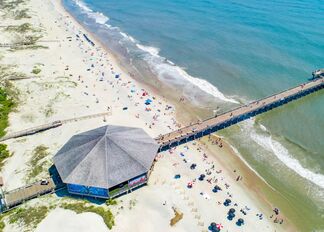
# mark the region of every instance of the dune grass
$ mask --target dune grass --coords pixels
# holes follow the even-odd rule
[[[77,202],[79,203],[62,203],[61,207],[65,209],[68,209],[73,211],[77,213],[77,214],[86,212],[90,212],[95,213],[99,215],[103,218],[104,222],[109,229],[111,229],[115,224],[114,216],[112,212],[108,209],[105,209],[102,207],[90,205],[88,206],[84,204],[86,203]]]
[[[28,9],[21,9],[23,10],[18,10],[14,12],[14,19],[17,20],[25,19],[32,18],[30,17],[32,16],[28,15],[27,11],[28,13]]]
[[[115,205],[119,204],[118,203],[116,199],[110,199],[112,198],[109,199],[104,203],[108,206]]]
[[[16,0],[12,1],[0,0],[0,8],[4,10],[10,10],[14,9],[19,5],[25,3],[25,1],[23,0]]]
[[[0,215],[0,232],[4,232],[3,231],[5,227],[4,218],[4,214]]]
[[[5,130],[7,127],[9,123],[8,122],[8,118],[9,114],[13,109],[16,105],[16,104],[15,100],[11,97],[9,96],[10,92],[7,88],[2,87],[2,89],[0,86],[0,137],[2,137],[6,134]]]
[[[9,26],[5,28],[5,31],[12,32],[22,33],[33,32],[38,32],[39,30],[34,29],[30,23],[24,23],[18,26]]]
[[[46,217],[48,213],[50,208],[46,206],[38,206],[40,207],[35,206],[31,206],[29,207],[23,207],[25,208],[20,207],[15,209],[8,212],[8,220],[9,224],[14,224],[19,223],[22,230],[23,231],[33,231],[40,222]]]
[[[0,144],[0,171],[1,171],[7,158],[9,158],[11,155],[8,149],[7,150],[7,145],[5,144]]]
[[[31,73],[35,74],[36,75],[40,73],[41,71],[41,69],[36,67],[34,67]]]
[[[29,182],[31,182],[37,177],[45,170],[48,165],[48,161],[47,160],[43,160],[49,155],[48,149],[49,148],[43,145],[39,145],[33,150],[31,159],[30,160],[28,164],[29,170],[28,169],[27,180]]]
[[[4,231],[6,223],[7,223],[12,224],[19,224],[20,231],[25,232],[29,232],[34,231],[37,226],[47,215],[51,207],[43,206],[30,206],[28,207],[19,207],[6,212],[1,214],[0,217],[0,232]]]

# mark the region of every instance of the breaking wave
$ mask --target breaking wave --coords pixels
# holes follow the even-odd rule
[[[246,121],[243,126],[245,131],[249,134],[253,141],[255,142],[266,150],[272,153],[286,166],[302,177],[310,181],[320,187],[324,189],[324,175],[318,173],[314,173],[314,172],[302,166],[300,162],[292,156],[286,148],[280,143],[272,138],[271,134],[268,131],[264,125],[260,125],[262,131],[267,132],[263,134],[257,132],[254,127],[254,121],[255,120],[251,119]]]
[[[146,52],[147,52],[153,56],[158,56],[160,51],[159,49],[154,47],[146,46],[140,44],[136,44],[137,47],[142,50]]]
[[[162,81],[181,88],[184,94],[187,98],[192,100],[195,104],[195,100],[193,96],[195,92],[199,95],[198,92],[202,91],[212,96],[225,102],[229,102],[238,104],[239,102],[234,99],[227,97],[222,93],[213,85],[206,80],[191,76],[182,68],[176,65],[171,61],[163,57],[159,56],[159,49],[154,47],[146,46],[140,44],[136,44],[137,47],[146,53],[143,57],[145,61],[149,64],[152,70],[158,77]],[[196,102],[198,104],[200,102]]]
[[[104,24],[110,19],[102,13],[100,12],[95,12],[91,9],[83,2],[79,0],[74,0],[74,1],[78,7],[79,6],[82,11],[87,14],[90,18],[94,19],[96,23],[100,24]]]
[[[134,43],[137,41],[131,36],[126,34],[127,33],[121,32],[119,33],[125,38],[129,40]]]
[[[200,100],[204,98],[204,94],[215,98],[222,101],[232,103],[239,104],[239,102],[232,98],[226,97],[223,93],[218,90],[218,88],[207,81],[206,80],[191,76],[182,68],[178,66],[171,61],[159,55],[160,49],[155,47],[150,46],[146,46],[139,43],[131,36],[123,32],[117,27],[113,27],[106,23],[109,19],[108,17],[103,14],[99,12],[95,12],[91,9],[83,2],[79,0],[73,0],[83,13],[87,14],[89,18],[94,19],[96,23],[103,24],[109,29],[119,30],[118,31],[122,38],[127,39],[131,44],[132,49],[137,49],[143,52],[142,58],[147,62],[152,72],[159,78],[159,80],[171,86],[176,88],[182,90],[183,95],[188,99],[194,104],[200,106]]]

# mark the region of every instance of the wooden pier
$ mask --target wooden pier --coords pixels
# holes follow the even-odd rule
[[[160,145],[159,152],[165,151],[169,149],[194,140],[228,127],[237,123],[285,104],[292,101],[303,97],[324,88],[324,77],[320,77],[298,86],[281,92],[259,100],[250,103],[216,116],[207,119],[198,123],[194,124],[188,126],[158,137],[156,140]]]
[[[47,130],[55,128],[63,125],[64,124],[78,121],[88,119],[99,117],[103,117],[111,115],[113,113],[110,111],[102,113],[95,114],[76,117],[72,118],[63,120],[59,120],[49,123],[19,131],[11,133],[10,133],[7,135],[6,135],[0,139],[0,142],[3,141],[13,138],[16,138],[31,135]]]
[[[56,187],[52,178],[48,178],[43,181],[39,181],[29,185],[7,192],[4,193],[4,199],[5,209],[8,210],[14,207],[23,203],[24,202],[40,196],[46,194],[54,192]]]

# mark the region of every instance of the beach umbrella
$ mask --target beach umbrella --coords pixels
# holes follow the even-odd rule
[[[208,228],[209,230],[213,232],[216,231],[217,227],[215,226],[218,225],[214,222],[212,222]]]
[[[173,178],[178,179],[182,176],[180,174],[176,174],[178,175],[174,175],[176,176]]]
[[[223,225],[221,223],[217,223],[219,224],[216,224],[216,228],[220,229],[219,230],[223,228]]]
[[[229,214],[227,217],[227,219],[231,221],[235,216],[235,214]]]
[[[232,207],[229,211],[229,213],[232,213],[230,214],[235,213],[235,209],[233,208]]]
[[[226,199],[223,204],[225,205],[223,206],[230,206],[228,205],[232,202],[231,201],[230,199]]]
[[[244,220],[241,218],[240,217],[236,223],[238,226],[242,226],[240,225],[244,224]]]
[[[205,175],[203,174],[201,174],[198,179],[201,181],[203,181],[205,177]]]

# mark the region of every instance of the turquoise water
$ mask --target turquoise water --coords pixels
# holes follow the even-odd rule
[[[266,96],[306,81],[314,69],[324,68],[324,1],[302,0],[298,1],[288,0],[276,1],[236,0],[198,0],[194,1],[176,0],[128,0],[63,0],[65,7],[84,25],[93,32],[127,64],[132,67],[132,71],[145,81],[155,83],[155,78],[189,99],[194,106],[211,110],[217,107],[222,111],[250,101],[254,99]],[[324,201],[324,91],[311,96],[226,130],[222,132],[243,157],[267,182],[280,191],[294,194],[296,203],[300,200],[314,209],[312,217],[323,218]]]

